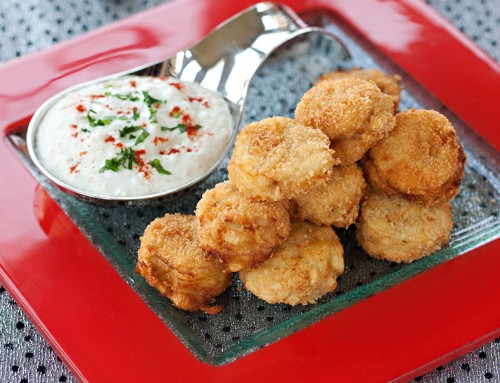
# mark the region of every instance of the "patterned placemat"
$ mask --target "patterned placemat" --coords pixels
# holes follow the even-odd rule
[[[0,5],[0,62],[10,60],[48,47],[56,43],[73,37],[163,2],[159,0],[88,0],[74,1],[52,0],[1,0]],[[0,383],[21,382],[76,382],[75,378],[24,314],[4,288],[0,286]],[[431,0],[427,2],[443,15],[496,60],[500,62],[500,50],[498,46],[498,40],[500,28],[500,5],[497,0]],[[416,379],[417,382],[500,382],[500,338],[471,352]]]

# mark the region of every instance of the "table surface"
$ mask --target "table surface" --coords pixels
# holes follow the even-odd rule
[[[79,1],[45,0],[3,0],[0,4],[0,63],[49,47],[54,44],[86,32],[164,2],[160,0],[83,0]],[[28,319],[9,294],[0,285],[0,382],[77,382],[71,373]],[[496,60],[500,62],[500,49],[498,45],[500,26],[500,0],[428,0],[427,2]],[[431,371],[415,380],[421,382],[500,382],[500,338]],[[468,309],[464,301],[464,313]]]

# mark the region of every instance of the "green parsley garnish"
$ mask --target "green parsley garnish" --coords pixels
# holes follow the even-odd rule
[[[90,109],[87,114],[87,118],[91,127],[101,126],[105,126],[111,124],[113,120],[127,120],[127,117],[123,116],[105,116],[101,119],[98,119],[92,116],[91,113],[95,115],[98,113],[93,110],[94,109]]]
[[[161,130],[164,131],[173,131],[177,129],[179,130],[179,133],[186,133],[188,129],[186,124],[178,124],[177,126],[173,127],[161,127]],[[193,129],[197,130],[201,128],[201,125],[197,124],[197,125],[190,127],[190,129]]]
[[[155,105],[162,104],[166,103],[166,101],[157,99],[153,97],[146,91],[142,91],[142,93],[144,97],[144,101],[147,105],[150,113],[150,119],[152,123],[157,123],[156,116],[156,111],[153,106]]]
[[[136,140],[134,144],[135,145],[137,145],[145,140],[149,135],[149,133],[144,129],[142,129],[142,132]]]
[[[132,148],[127,148],[122,150],[118,154],[118,156],[110,159],[106,159],[104,165],[99,172],[102,173],[107,170],[110,170],[114,172],[118,172],[120,166],[124,167],[123,168],[131,170],[134,163],[138,164],[135,158],[135,152]]]
[[[177,126],[173,127],[166,127],[162,126],[161,129],[163,131],[173,131],[177,129],[179,129],[179,133],[185,133],[187,130],[187,125],[185,124],[178,124]]]
[[[137,96],[132,95],[132,93],[130,92],[126,94],[112,94],[112,93],[108,91],[104,93],[106,94],[104,95],[109,96],[117,98],[121,100],[129,100],[135,102],[135,101],[139,101],[140,98]]]
[[[142,91],[142,93],[144,97],[144,101],[148,106],[152,106],[156,104],[162,104],[166,103],[166,101],[158,99],[155,98],[150,95],[148,91]]]
[[[112,121],[112,119],[96,119],[95,117],[91,116],[91,113],[95,115],[98,113],[93,110],[94,109],[89,109],[89,110],[86,117],[87,117],[90,126],[92,127],[109,125]]]
[[[102,173],[107,170],[112,170],[113,172],[117,172],[121,163],[120,159],[116,158],[106,159],[105,161],[105,165],[101,168],[99,172]]]
[[[120,137],[124,137],[128,134],[130,139],[136,138],[137,136],[131,133],[133,133],[138,131],[142,131],[141,133],[133,145],[137,145],[145,140],[149,135],[149,133],[141,126],[127,126],[125,127],[119,131]]]
[[[127,135],[143,129],[141,126],[125,126],[124,128],[119,131],[120,137],[123,137]]]
[[[172,173],[169,171],[163,168],[159,159],[158,158],[154,158],[153,161],[150,162],[150,165],[154,168],[161,174],[167,175],[171,175]]]
[[[137,120],[140,116],[140,114],[136,111],[138,110],[134,108],[133,111],[133,120]]]

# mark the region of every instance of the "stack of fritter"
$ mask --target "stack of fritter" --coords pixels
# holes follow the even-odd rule
[[[249,124],[238,135],[228,170],[230,179],[206,191],[197,205],[196,216],[167,215],[150,224],[141,240],[137,271],[180,309],[216,313],[220,308],[211,306],[215,297],[230,285],[233,272],[237,272],[248,290],[269,303],[309,304],[335,289],[337,277],[344,272],[343,248],[332,227],[346,228],[357,221],[357,240],[371,257],[398,262],[410,262],[430,254],[448,242],[452,225],[450,201],[458,192],[464,169],[465,156],[453,128],[447,119],[436,111],[412,110],[397,113],[401,89],[398,76],[390,77],[377,70],[355,69],[349,72],[339,71],[324,75],[303,97],[296,109],[295,118],[273,117]]]

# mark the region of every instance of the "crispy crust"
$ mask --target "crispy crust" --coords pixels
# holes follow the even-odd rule
[[[461,181],[464,173],[465,155],[452,125],[444,116],[437,112],[428,110],[417,110],[413,109],[396,114],[397,126],[388,137],[382,140],[368,152],[363,161],[365,177],[377,189],[388,195],[400,194],[410,201],[430,206],[449,201],[458,194]]]
[[[272,117],[253,123],[243,128],[237,138],[234,151],[231,160],[228,165],[229,178],[241,192],[251,198],[262,200],[277,201],[292,198],[309,190],[318,182],[323,182],[331,169],[337,162],[334,158],[334,153],[329,147],[329,139],[320,131],[308,128],[291,119],[282,117]]]
[[[394,111],[398,110],[400,99],[400,94],[403,87],[400,85],[401,77],[397,75],[390,76],[377,69],[361,69],[356,67],[351,70],[338,70],[322,75],[315,84],[315,85],[323,81],[333,81],[345,78],[351,78],[356,77],[368,80],[373,80],[382,92],[390,96],[394,104]]]
[[[141,243],[138,253],[138,262],[136,266],[136,272],[144,276],[148,284],[158,289],[160,293],[170,299],[175,306],[181,309],[189,311],[204,311],[211,313],[219,312],[220,307],[210,307],[215,297],[219,295],[231,284],[232,274],[224,272],[224,266],[214,257],[209,256],[202,251],[198,241],[197,222],[195,217],[178,214],[168,214],[163,217],[156,219],[148,225],[141,239]]]
[[[453,224],[452,219],[451,207],[449,203],[444,203],[431,207],[424,206],[410,202],[398,196],[386,196],[377,191],[372,191],[362,205],[358,223],[356,229],[356,238],[365,251],[374,258],[383,259],[399,263],[409,263],[426,256],[430,255],[448,243]]]
[[[381,91],[373,81],[355,77],[331,81],[322,81],[306,92],[297,106],[295,113],[296,120],[305,125],[317,128],[324,132],[331,139],[331,147],[335,152],[336,157],[340,159],[342,165],[351,164],[361,159],[367,150],[388,134],[395,127],[394,110],[392,99]]]
[[[361,169],[355,164],[344,166],[334,166],[332,174],[325,184],[313,189],[306,194],[299,196],[293,200],[296,206],[292,210],[295,218],[302,220],[306,219],[316,224],[337,227],[347,227],[356,221],[358,215],[360,203],[366,190],[366,186]]]
[[[213,189],[206,191],[197,205],[196,214],[199,224],[199,236],[201,245],[204,250],[216,255],[226,264],[229,271],[239,271],[245,268],[253,266],[267,258],[271,255],[273,248],[282,243],[288,235],[290,230],[290,220],[287,202],[269,202],[252,200],[241,194],[230,180],[216,185]]]
[[[334,290],[337,286],[337,277],[344,272],[343,248],[333,229],[329,227],[320,227],[304,221],[297,221],[292,224],[292,230],[287,240],[274,252],[273,256],[256,267],[242,271],[240,277],[246,288],[260,298],[270,303],[286,303],[293,306],[300,304],[304,305],[315,302],[323,295]]]

